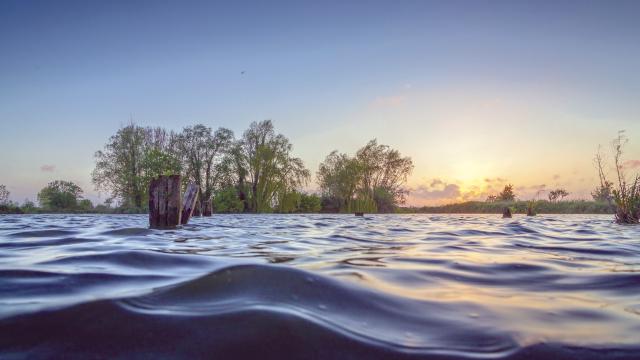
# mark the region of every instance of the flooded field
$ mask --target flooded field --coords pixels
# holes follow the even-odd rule
[[[640,354],[640,227],[614,225],[610,216],[547,215],[528,218],[519,216],[504,220],[495,215],[369,215],[364,217],[316,214],[310,215],[222,215],[193,219],[191,224],[174,231],[149,230],[144,215],[30,215],[0,216],[0,358],[102,357],[176,357],[203,358],[240,356],[266,358],[597,358],[638,358]]]

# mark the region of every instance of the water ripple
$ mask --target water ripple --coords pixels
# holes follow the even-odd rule
[[[216,353],[230,357],[305,358],[503,358],[632,359],[640,353],[640,228],[614,225],[608,216],[544,216],[504,219],[491,215],[369,215],[365,217],[322,215],[220,215],[208,218],[195,218],[190,225],[171,231],[148,230],[146,215],[54,215],[0,216],[0,358],[102,357],[154,358],[173,357],[207,358]]]

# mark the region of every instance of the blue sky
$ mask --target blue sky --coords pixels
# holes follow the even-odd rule
[[[629,160],[640,159],[640,1],[367,1],[213,2],[167,1],[4,1],[0,4],[0,184],[6,184],[16,201],[31,198],[50,180],[67,179],[78,182],[93,201],[101,199],[90,184],[93,155],[120,126],[133,118],[137,123],[177,129],[197,123],[228,127],[238,135],[253,121],[272,119],[279,131],[291,138],[295,151],[313,171],[331,149],[352,152],[373,137],[413,157],[416,167],[408,185],[415,191],[409,201],[414,204],[437,203],[483,197],[506,182],[514,182],[524,198],[540,187],[566,186],[575,197],[586,197],[596,182],[591,160],[598,143],[606,144],[620,129],[626,129],[631,140],[628,150]]]

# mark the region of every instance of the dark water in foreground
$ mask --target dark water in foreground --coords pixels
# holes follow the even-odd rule
[[[362,218],[337,215],[224,215],[197,219],[178,231],[148,231],[146,216],[39,215],[35,216],[0,216],[0,358],[97,357],[281,358],[588,358],[640,358],[640,228],[613,225],[610,216],[543,216],[505,220],[492,215],[379,215]]]

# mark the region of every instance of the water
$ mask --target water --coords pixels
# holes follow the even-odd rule
[[[146,216],[60,215],[0,216],[0,358],[172,357],[367,358],[640,358],[640,227],[612,225],[610,216],[542,216],[504,220],[495,215],[382,215],[376,216],[318,215],[224,215],[193,219],[192,224],[175,231],[148,230]]]

